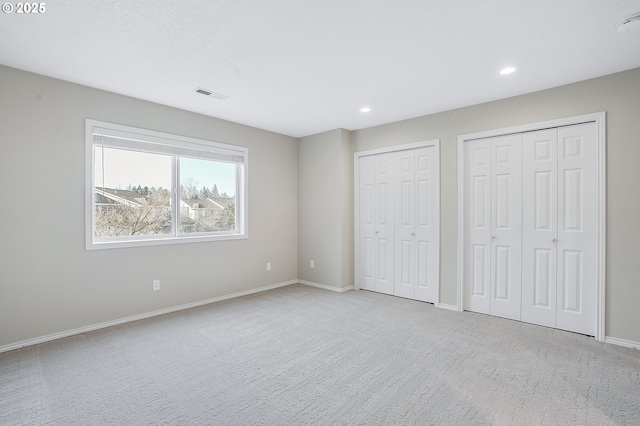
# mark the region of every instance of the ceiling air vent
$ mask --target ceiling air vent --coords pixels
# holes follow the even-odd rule
[[[224,100],[228,98],[228,96],[223,94],[218,93],[205,89],[202,88],[198,88],[194,91],[196,92],[203,95],[215,98],[219,100]]]

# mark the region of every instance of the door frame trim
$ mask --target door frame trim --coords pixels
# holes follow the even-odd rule
[[[436,293],[434,303],[435,308],[439,306],[440,296],[440,207],[441,203],[440,196],[440,139],[430,140],[376,149],[356,152],[354,154],[354,173],[353,177],[354,187],[354,281],[354,290],[360,290],[359,282],[360,274],[360,260],[359,239],[360,235],[359,228],[359,219],[360,215],[359,206],[360,193],[359,186],[359,161],[361,157],[413,149],[429,147],[433,146],[435,150],[434,175],[437,180],[434,185],[434,197],[436,202],[435,215],[434,220],[437,231],[435,235],[436,240],[434,246],[438,248],[435,253],[435,257]]]
[[[596,264],[596,316],[595,339],[603,342],[605,338],[606,252],[606,111],[600,112],[504,128],[461,135],[457,137],[458,199],[458,232],[457,255],[457,311],[464,312],[464,244],[465,240],[464,229],[464,143],[471,140],[495,137],[516,133],[521,133],[586,123],[595,122],[597,127],[596,144]]]

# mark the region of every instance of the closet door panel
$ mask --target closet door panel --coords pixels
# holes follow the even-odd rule
[[[358,219],[359,233],[357,245],[359,249],[358,270],[360,288],[422,301],[435,302],[437,290],[437,260],[438,214],[438,201],[435,197],[438,185],[436,147],[428,146],[359,157],[358,163],[358,199],[359,215]]]
[[[556,328],[556,281],[557,253],[555,241],[557,234],[557,129],[523,133],[522,151],[523,163],[523,181],[522,282],[522,320],[531,323]]]
[[[361,289],[372,290],[376,289],[376,221],[376,202],[375,198],[376,188],[376,167],[375,156],[365,156],[359,158],[359,217],[360,233],[359,237],[360,263],[359,284]]]
[[[394,157],[392,152],[387,154],[380,154],[375,156],[376,170],[376,192],[375,196],[376,202],[376,224],[375,228],[376,242],[376,272],[375,291],[388,294],[393,294],[394,288],[394,203]]]
[[[485,161],[487,139],[466,142],[464,148],[465,169],[464,258],[465,309],[591,335],[596,333],[596,278],[597,252],[596,248],[597,128],[596,122],[491,138],[490,143],[490,161]],[[488,233],[486,218],[490,218]],[[487,281],[487,261],[490,275]]]
[[[466,240],[464,250],[465,274],[464,278],[465,298],[465,309],[472,311],[489,314],[491,310],[491,291],[490,287],[491,271],[491,256],[490,252],[491,230],[491,143],[490,139],[481,139],[468,142],[464,144],[465,172],[465,216],[464,220]]]
[[[414,150],[407,150],[394,153],[395,178],[395,278],[394,295],[411,299],[415,299],[415,195],[415,165]]]
[[[521,149],[521,134],[516,134],[491,139],[491,193],[492,205],[491,238],[491,315],[520,320],[521,312],[521,240],[522,217]]]
[[[435,147],[427,147],[415,149],[415,198],[416,202],[415,235],[416,276],[415,281],[415,299],[435,303],[437,282],[436,269],[436,250],[439,249],[435,245],[438,230],[434,227],[434,219],[437,213],[435,209],[437,205],[434,188],[436,164]]]
[[[579,125],[558,128],[558,227],[557,248],[558,252],[557,327],[562,329],[591,335],[595,335],[596,265],[595,237],[596,221],[595,213],[596,207],[596,123],[588,123]]]

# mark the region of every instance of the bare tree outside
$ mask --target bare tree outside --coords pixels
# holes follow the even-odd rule
[[[181,197],[188,200],[199,199],[200,192],[197,187],[199,182],[193,178],[190,177],[183,180],[181,184]]]
[[[166,234],[171,232],[171,218],[170,195],[169,190],[147,188],[146,195],[140,194],[135,203],[124,204],[120,203],[104,203],[96,204],[95,221],[95,237],[129,236]],[[137,192],[127,190],[127,194]],[[112,190],[116,195],[118,190]],[[103,192],[108,191],[104,187]],[[98,189],[97,195],[101,195]]]
[[[235,199],[229,196],[225,193],[219,195],[216,183],[210,188],[203,186],[198,189],[198,182],[190,178],[185,180],[181,187],[180,232],[185,233],[214,232],[229,231],[235,229]]]
[[[236,226],[235,201],[234,195],[228,195],[224,190],[220,192],[220,188],[229,189],[229,182],[235,182],[236,166],[228,163],[215,162],[203,159],[185,158],[180,158],[180,190],[179,194],[180,210],[180,216],[179,229],[180,233],[200,233],[234,231]]]

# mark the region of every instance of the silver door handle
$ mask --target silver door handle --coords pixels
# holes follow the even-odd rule
[[[415,236],[415,233],[411,233],[412,236]]]
[[[491,239],[493,240],[498,238],[496,236],[492,236]]]
[[[552,241],[553,243],[557,243],[558,241],[558,240],[554,238]]]

